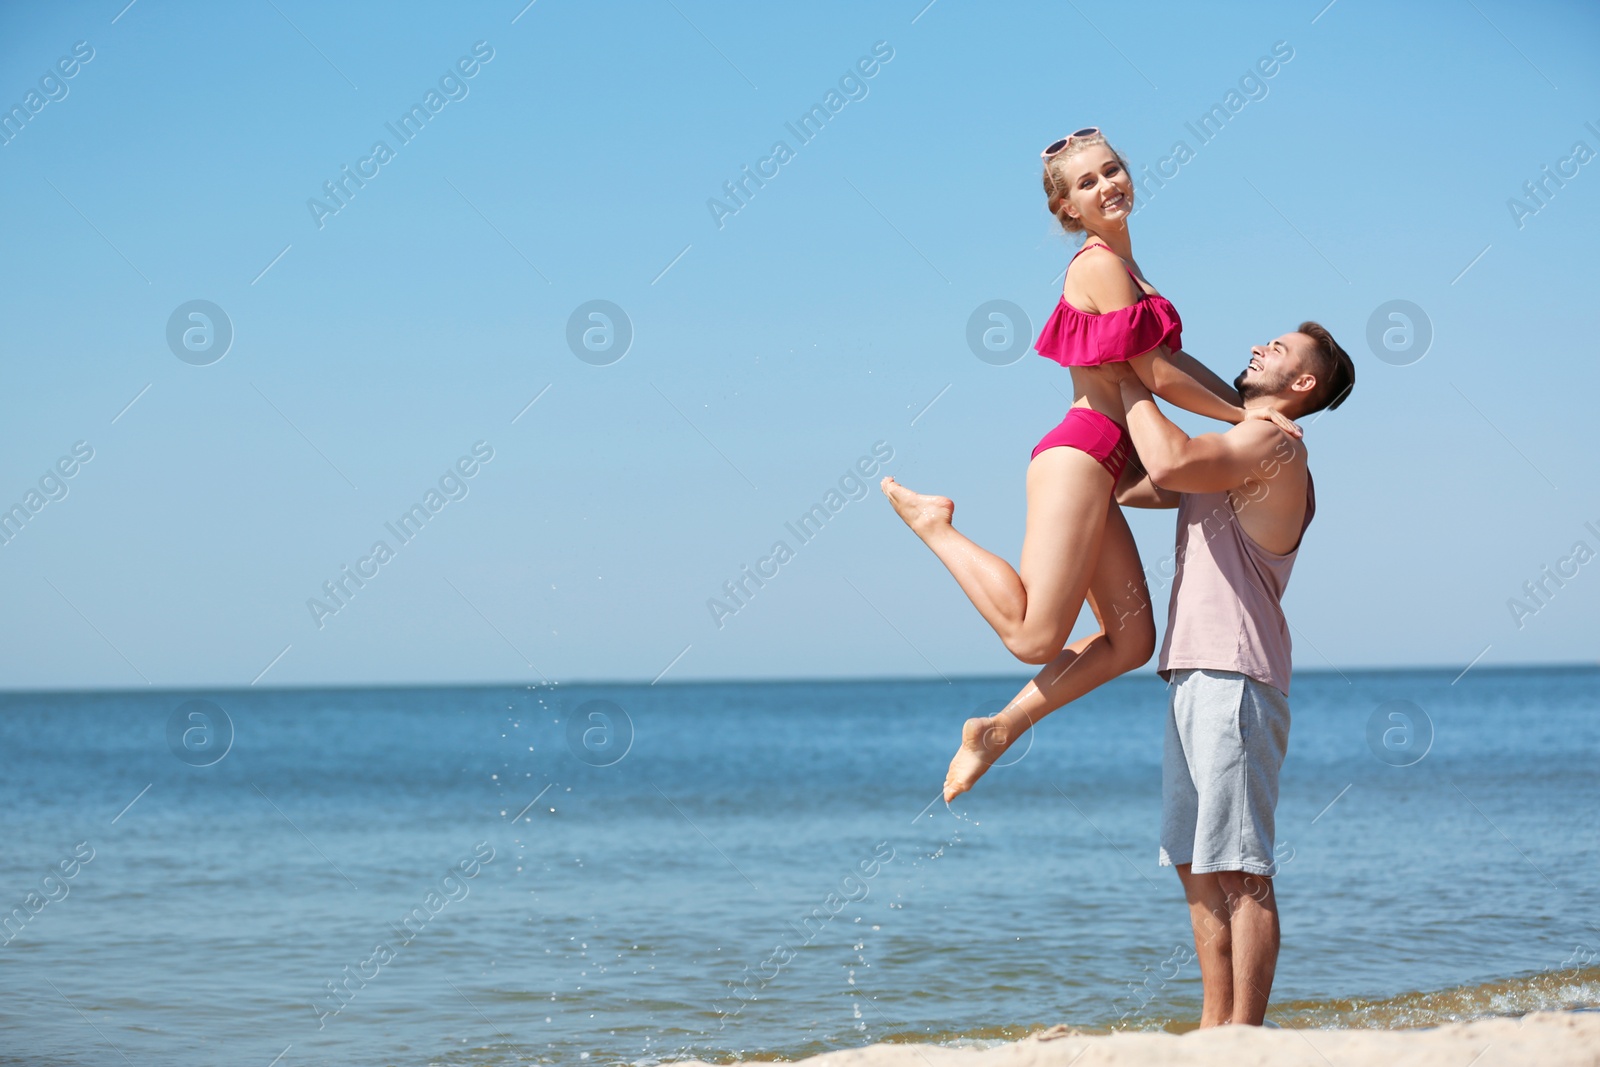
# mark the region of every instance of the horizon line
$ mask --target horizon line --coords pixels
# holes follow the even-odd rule
[[[351,690],[538,689],[560,687],[611,687],[636,688],[735,685],[824,685],[882,683],[940,683],[940,678],[898,675],[843,675],[810,677],[693,678],[665,681],[587,679],[549,682],[514,680],[457,682],[432,681],[389,683],[353,682],[283,685],[244,685],[214,686],[194,685],[131,687],[127,686],[0,688],[0,698],[11,696],[85,694],[102,695],[153,693],[181,693],[306,692]],[[1294,677],[1357,674],[1433,673],[1446,674],[1459,671],[1457,665],[1430,665],[1305,668],[1294,672]],[[1476,672],[1600,671],[1600,661],[1563,661],[1544,663],[1503,664],[1473,667]],[[985,673],[952,676],[943,683],[996,681],[1027,682],[1034,674]],[[1159,681],[1155,671],[1141,669],[1113,678],[1108,683],[1153,679]]]

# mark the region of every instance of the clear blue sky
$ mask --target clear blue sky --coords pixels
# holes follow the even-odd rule
[[[1515,620],[1506,602],[1583,542],[1600,551],[1595,415],[1600,162],[1577,162],[1577,141],[1600,153],[1600,15],[1590,3],[1079,4],[880,3],[728,6],[690,0],[321,6],[297,0],[10,7],[0,19],[0,103],[14,114],[0,156],[7,241],[0,263],[0,506],[45,501],[0,550],[0,684],[9,688],[280,685],[611,679],[666,679],[1025,673],[877,494],[848,503],[804,546],[785,530],[881,440],[904,482],[954,496],[965,532],[1013,560],[1020,545],[1028,451],[1067,405],[1067,372],[1033,353],[996,367],[968,349],[967,318],[986,300],[1010,300],[1041,326],[1072,248],[1041,203],[1038,149],[1078,125],[1100,124],[1142,175],[1184,141],[1193,154],[1133,220],[1138,261],[1184,314],[1186,347],[1230,378],[1255,344],[1314,316],[1356,356],[1357,392],[1308,432],[1321,503],[1287,600],[1301,668],[1487,663],[1595,660],[1600,559],[1581,566],[1534,614]],[[569,316],[589,300],[613,301],[631,321],[631,348],[609,366],[579,360],[567,342]],[[235,335],[225,357],[204,367],[178,359],[166,338],[173,311],[196,299],[221,307]],[[1433,335],[1423,359],[1375,357],[1367,321],[1393,299],[1423,308]],[[783,539],[795,555],[719,630],[706,602]],[[444,504],[409,544],[386,530],[481,440],[494,456],[434,500]],[[346,566],[377,570],[320,629],[307,603]],[[747,166],[770,174],[734,214],[707,206]],[[1134,516],[1147,564],[1170,548],[1170,514]],[[837,111],[807,143],[788,129],[833,89]],[[409,142],[389,129],[433,90],[436,110]],[[322,188],[347,168],[369,174],[337,212]],[[1190,128],[1233,90],[1235,110],[1206,143]],[[82,440],[94,455],[59,482],[45,475]],[[362,564],[380,539],[394,558]]]

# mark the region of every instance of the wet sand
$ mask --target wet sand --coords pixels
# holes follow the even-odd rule
[[[1600,1012],[1540,1012],[1518,1018],[1482,1019],[1417,1030],[1349,1030],[1283,1029],[1231,1026],[1180,1034],[1146,1032],[1088,1036],[1062,1026],[1039,1032],[1020,1041],[982,1050],[919,1044],[879,1044],[860,1049],[836,1051],[799,1061],[801,1067],[1143,1067],[1421,1067],[1600,1067]]]

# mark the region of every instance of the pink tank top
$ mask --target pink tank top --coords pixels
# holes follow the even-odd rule
[[[1141,298],[1134,305],[1111,312],[1092,314],[1076,309],[1062,296],[1034,345],[1039,353],[1066,366],[1089,366],[1129,360],[1164,345],[1173,352],[1181,348],[1181,320],[1175,307],[1164,296],[1144,293],[1140,285]],[[1085,244],[1077,254],[1106,245]]]
[[[1170,682],[1170,671],[1192,668],[1238,672],[1288,693],[1291,673],[1291,638],[1281,602],[1300,544],[1284,555],[1262,549],[1242,528],[1226,492],[1181,495],[1178,511],[1176,552],[1177,566],[1170,602],[1168,624],[1158,663],[1158,673]],[[1308,470],[1306,510],[1301,530],[1301,539],[1315,512],[1313,484]]]

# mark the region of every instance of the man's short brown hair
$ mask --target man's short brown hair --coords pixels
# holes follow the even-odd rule
[[[1298,332],[1310,338],[1313,343],[1312,365],[1306,369],[1317,378],[1317,385],[1305,409],[1298,413],[1299,418],[1319,411],[1339,407],[1353,390],[1355,375],[1353,360],[1322,325],[1313,321],[1304,321],[1298,328]]]

